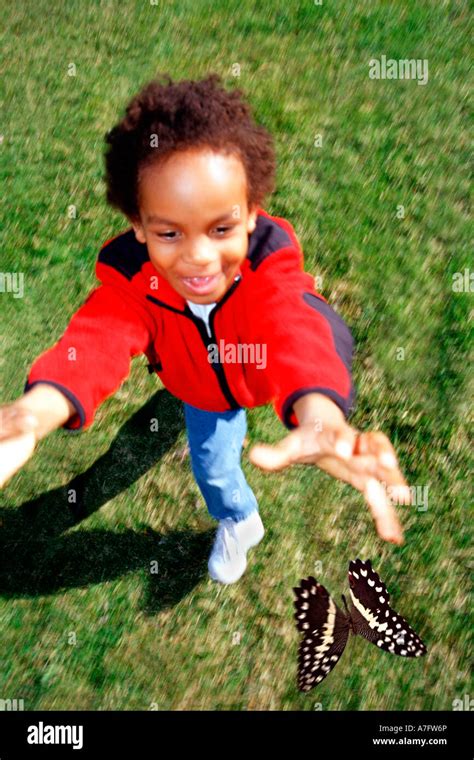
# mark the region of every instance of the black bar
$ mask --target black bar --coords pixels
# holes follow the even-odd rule
[[[302,749],[309,750],[310,757],[340,757],[342,752],[373,757],[409,757],[426,758],[449,757],[458,760],[472,757],[467,730],[469,711],[409,712],[328,712],[321,711],[293,712],[286,711],[220,712],[203,711],[85,712],[65,711],[33,712],[0,712],[0,760],[16,760],[25,757],[95,757],[100,750],[107,752],[106,756],[155,757],[185,752],[222,755],[223,746],[236,749],[242,757],[262,750],[262,758],[285,747],[291,750],[291,757],[297,757]],[[28,738],[39,741],[44,743],[29,743]],[[56,744],[49,743],[50,738],[56,740]]]

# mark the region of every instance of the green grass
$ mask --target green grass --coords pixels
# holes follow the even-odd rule
[[[2,635],[1,699],[25,699],[25,709],[219,709],[324,710],[443,710],[472,689],[468,676],[469,467],[467,426],[472,393],[468,322],[471,293],[452,293],[452,275],[468,266],[468,152],[469,16],[465,2],[325,2],[319,7],[310,2],[233,0],[170,3],[75,1],[64,4],[41,1],[11,5],[3,14],[3,118],[0,151],[2,187],[2,271],[25,274],[25,298],[2,294],[1,399],[6,402],[20,395],[32,360],[58,338],[94,283],[94,263],[101,244],[128,224],[104,203],[102,140],[133,93],[159,70],[178,78],[198,78],[214,70],[247,93],[259,120],[274,133],[278,152],[278,188],[266,208],[292,220],[305,252],[306,270],[323,277],[322,292],[350,324],[358,347],[354,365],[359,407],[351,422],[360,429],[382,428],[394,442],[410,485],[429,485],[429,509],[403,508],[406,544],[397,549],[378,540],[360,494],[311,467],[299,466],[273,476],[259,472],[244,458],[244,469],[256,494],[267,529],[265,541],[251,554],[247,573],[236,586],[220,587],[207,578],[206,563],[214,529],[182,452],[186,439],[181,405],[146,372],[144,357],[138,358],[121,390],[101,406],[92,429],[76,436],[59,431],[41,442],[36,455],[0,494],[0,615]],[[388,585],[395,606],[421,634],[430,652],[421,660],[404,662],[354,638],[332,676],[306,696],[295,688],[298,637],[293,623],[292,586],[322,562],[321,580],[339,597],[346,587],[347,563],[355,557],[370,558]],[[381,57],[429,59],[429,82],[369,80],[368,60]],[[248,411],[250,441],[277,441],[286,432],[269,406]],[[67,501],[70,488],[77,492],[79,518],[74,521]],[[160,433],[149,433],[150,416],[158,417]],[[66,76],[69,63],[76,63],[77,77]],[[316,133],[323,134],[323,148],[313,147]],[[241,65],[240,79],[230,75],[234,63]],[[70,204],[77,206],[77,219],[67,218]],[[405,219],[395,216],[399,205],[405,206]]]

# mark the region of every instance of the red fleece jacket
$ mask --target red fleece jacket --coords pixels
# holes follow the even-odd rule
[[[150,371],[156,371],[166,388],[179,399],[203,410],[222,411],[243,407],[250,408],[271,402],[280,419],[290,429],[298,425],[292,404],[306,393],[319,392],[333,400],[347,416],[354,410],[355,392],[351,376],[353,341],[350,331],[341,318],[315,290],[313,277],[303,271],[303,255],[292,225],[286,220],[259,209],[256,228],[249,238],[248,253],[232,285],[210,313],[211,338],[203,321],[193,314],[186,302],[155,269],[149,258],[146,245],[138,243],[132,228],[106,242],[100,252],[96,265],[96,275],[102,284],[92,290],[83,304],[74,315],[60,340],[36,359],[29,372],[25,391],[40,382],[54,385],[71,400],[77,411],[63,427],[72,430],[86,428],[92,423],[96,409],[107,397],[114,393],[129,374],[131,357],[144,353],[148,358]]]

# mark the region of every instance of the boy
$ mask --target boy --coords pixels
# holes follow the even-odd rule
[[[22,398],[1,408],[0,486],[30,457],[38,440],[59,426],[73,430],[88,428],[100,403],[118,389],[129,372],[131,357],[143,352],[169,392],[183,400],[192,470],[211,515],[219,522],[208,566],[210,577],[222,583],[235,583],[245,571],[247,550],[261,541],[264,531],[256,499],[243,474],[240,459],[246,428],[245,408],[270,403],[290,433],[275,446],[255,445],[249,455],[253,464],[271,472],[295,463],[312,463],[364,493],[382,539],[402,543],[402,528],[380,482],[390,485],[399,502],[410,503],[410,493],[388,439],[381,432],[360,433],[346,423],[355,397],[351,376],[353,340],[344,322],[314,289],[313,280],[303,269],[302,253],[291,223],[266,213],[260,205],[274,187],[275,159],[271,135],[255,124],[240,91],[226,91],[215,74],[200,81],[152,81],[128,104],[125,117],[107,134],[106,172],[107,200],[130,220],[131,228],[103,244],[95,270],[102,284],[93,290],[71,320],[61,339],[33,363]]]

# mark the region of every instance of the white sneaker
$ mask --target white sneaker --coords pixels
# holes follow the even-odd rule
[[[259,543],[264,535],[264,527],[257,509],[245,519],[237,522],[229,518],[220,520],[215,540],[208,564],[209,573],[212,579],[225,584],[235,583],[244,573],[247,565],[246,555],[248,550]]]

